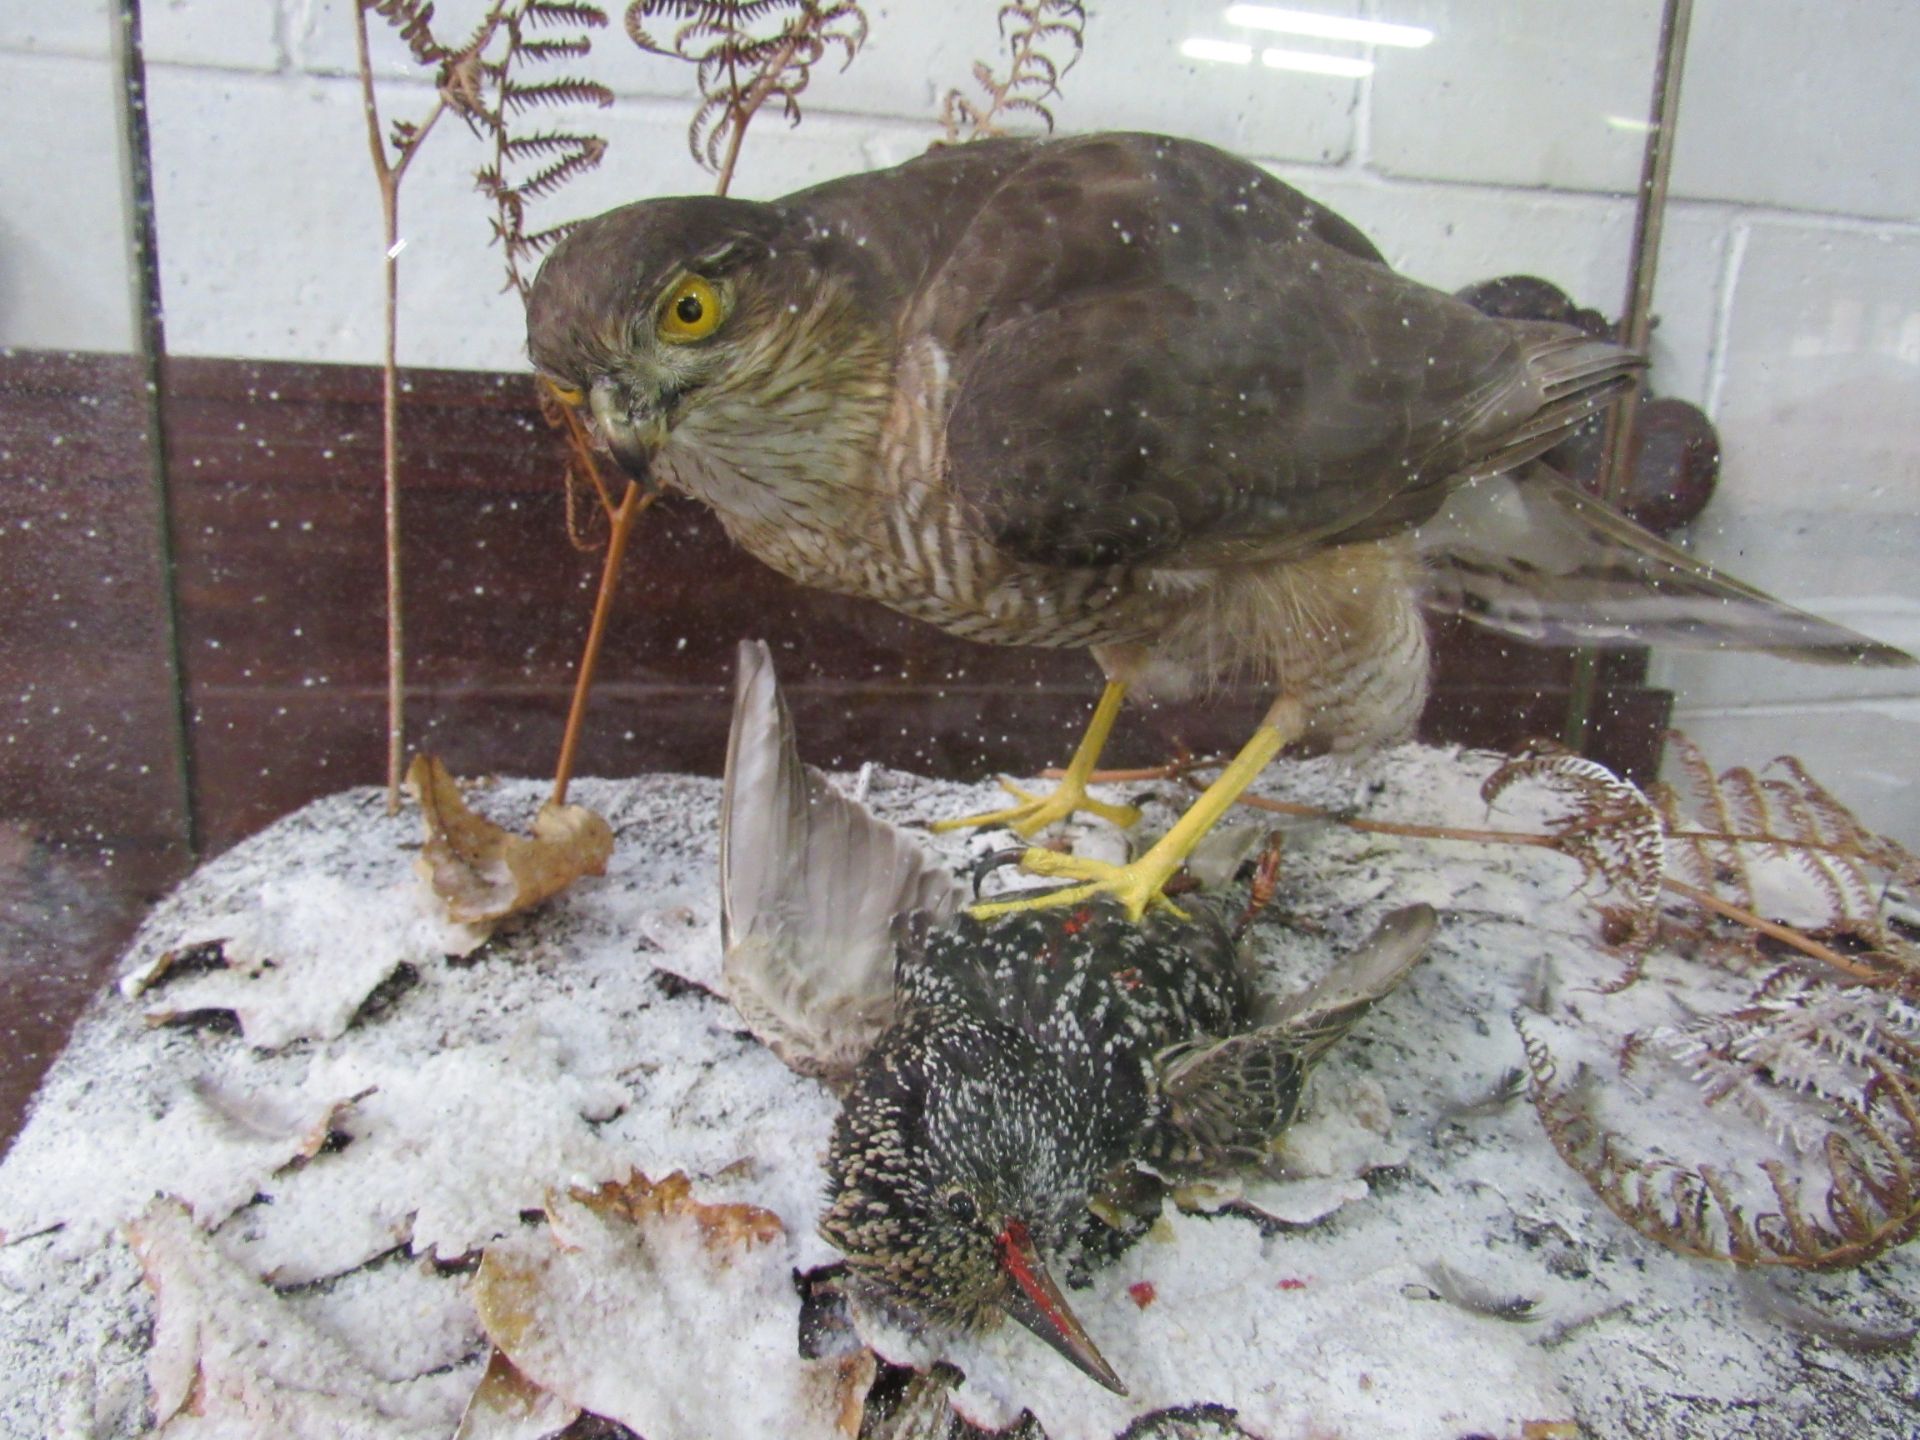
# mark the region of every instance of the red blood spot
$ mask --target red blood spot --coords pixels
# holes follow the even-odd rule
[[[1139,1281],[1128,1286],[1128,1295],[1138,1307],[1144,1309],[1155,1301],[1157,1292],[1151,1281]]]
[[[1063,928],[1067,936],[1076,935],[1090,923],[1092,916],[1091,907],[1081,907],[1072,913],[1064,923]]]
[[[1287,1291],[1304,1290],[1308,1283],[1305,1279],[1289,1277],[1277,1281],[1277,1288]]]
[[[1114,973],[1115,981],[1130,991],[1138,988],[1142,982],[1141,976],[1136,968],[1128,967]]]

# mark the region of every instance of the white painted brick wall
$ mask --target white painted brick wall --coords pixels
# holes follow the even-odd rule
[[[1920,172],[1912,150],[1920,125],[1920,6],[1905,0],[1697,0],[1657,303],[1655,385],[1710,407],[1728,450],[1721,491],[1695,544],[1739,574],[1910,647],[1920,639]],[[1358,81],[1187,61],[1175,49],[1190,34],[1359,55],[1357,47],[1231,31],[1220,0],[1092,0],[1088,50],[1056,107],[1064,127],[1168,129],[1246,152],[1360,223],[1404,271],[1449,288],[1504,272],[1536,272],[1609,313],[1620,306],[1644,115],[1659,0],[1320,0],[1320,10],[1430,26],[1431,47],[1372,52],[1378,72]],[[350,0],[150,0],[144,10],[169,338],[180,353],[371,361],[378,355],[379,221],[353,72]],[[0,20],[0,344],[118,348],[129,338],[105,0],[3,0]],[[1729,764],[1795,749],[1871,817],[1920,843],[1920,681],[1911,673],[1812,670],[1748,656],[1666,656],[1660,674],[1681,692],[1681,722]],[[747,145],[736,193],[759,197],[914,155],[933,137],[940,96],[994,48],[996,0],[869,0],[873,37],[851,70],[817,69],[798,131],[767,118]],[[470,179],[482,148],[452,122],[434,136],[404,188],[402,357],[408,363],[502,369],[522,364],[520,325]],[[619,5],[588,70],[620,94],[615,108],[584,121],[612,141],[608,164],[546,205],[543,219],[592,212],[636,197],[708,188],[683,141],[692,87],[685,67],[639,54],[619,34]],[[380,32],[375,55],[390,116],[420,113],[432,93],[395,39]],[[459,34],[482,0],[440,0],[442,30]]]
[[[1645,119],[1661,8],[1657,0],[1582,0],[1578,3],[1513,4],[1510,0],[1412,0],[1391,5],[1392,18],[1432,28],[1437,40],[1427,48],[1382,50],[1374,86],[1372,158],[1385,173],[1459,181],[1586,190],[1631,191],[1637,181],[1644,136],[1609,124],[1609,118]]]
[[[0,49],[19,52],[105,58],[109,48],[107,0],[15,0],[0,9]]]
[[[35,51],[0,52],[0,244],[0,344],[121,351],[133,343],[132,302],[114,97],[118,74],[106,59],[65,43]],[[84,38],[77,29],[59,32],[62,42]]]

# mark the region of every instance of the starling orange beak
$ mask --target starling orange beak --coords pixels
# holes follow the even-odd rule
[[[1106,1362],[1065,1301],[1038,1254],[1025,1223],[1010,1219],[994,1242],[1000,1265],[1014,1285],[1002,1307],[1007,1313],[1083,1371],[1111,1391],[1124,1396],[1129,1392],[1113,1368]]]

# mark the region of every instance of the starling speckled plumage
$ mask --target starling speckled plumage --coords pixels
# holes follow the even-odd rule
[[[529,353],[555,395],[589,413],[596,436],[638,478],[694,494],[751,553],[800,582],[873,599],[963,636],[997,643],[1092,649],[1110,683],[1058,792],[983,817],[1027,833],[1088,805],[1084,786],[1127,691],[1175,698],[1226,677],[1258,677],[1278,698],[1264,725],[1167,840],[1116,873],[1073,858],[1029,859],[1090,882],[1051,897],[1073,905],[1097,886],[1139,912],[1234,796],[1286,742],[1352,749],[1404,738],[1421,712],[1430,665],[1421,603],[1426,586],[1475,619],[1533,637],[1620,639],[1622,634],[1888,665],[1908,657],[1718,576],[1529,462],[1628,388],[1642,358],[1565,325],[1495,318],[1394,272],[1356,227],[1253,165],[1203,144],[1149,134],[1099,134],[1058,140],[1000,138],[939,149],[892,169],[835,180],[771,202],[698,197],[643,201],[578,224],[548,256],[529,296]],[[1457,566],[1438,553],[1441,533],[1459,542]]]
[[[1009,1314],[1107,1386],[1122,1388],[1051,1278],[1091,1215],[1089,1204],[1142,1169],[1175,1180],[1261,1164],[1297,1110],[1312,1063],[1402,978],[1423,950],[1435,919],[1424,905],[1394,912],[1354,954],[1298,997],[1277,1006],[1261,1000],[1235,937],[1207,903],[1193,904],[1189,919],[1158,912],[1139,924],[1107,898],[982,921],[958,909],[960,894],[921,850],[802,766],[765,646],[742,644],[722,820],[724,969],[729,996],[751,1027],[795,1068],[847,1086],[828,1159],[829,1203],[819,1228],[844,1254],[855,1285],[918,1323],[978,1329]]]
[[[1139,924],[1103,897],[1078,908],[1017,912],[985,922],[968,915],[905,926],[895,973],[902,1012],[861,1065],[835,1128],[828,1167],[831,1202],[820,1227],[878,1298],[924,1322],[976,1328],[1010,1315],[1110,1388],[1124,1390],[1050,1278],[1087,1223],[1090,1203],[1141,1168],[1172,1180],[1214,1174],[1270,1159],[1270,1146],[1295,1116],[1311,1064],[1401,979],[1423,950],[1434,916],[1425,906],[1396,912],[1353,957],[1276,1018],[1263,1021],[1235,940],[1207,905],[1194,905],[1189,919],[1157,913]]]

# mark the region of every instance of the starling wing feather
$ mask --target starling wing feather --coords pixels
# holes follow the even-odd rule
[[[723,972],[731,1001],[755,1034],[795,1071],[843,1082],[894,1014],[892,920],[914,910],[949,915],[962,904],[966,892],[906,833],[873,816],[799,760],[793,727],[764,642],[741,642],[721,818]]]
[[[1281,1007],[1269,1024],[1229,1037],[1175,1047],[1158,1058],[1158,1082],[1167,1106],[1164,1151],[1173,1162],[1211,1171],[1263,1159],[1271,1142],[1294,1118],[1310,1068],[1379,1000],[1396,988],[1424,952],[1435,925],[1434,911],[1423,903],[1390,912],[1356,951],[1304,992]]]
[[[1286,1030],[1311,1064],[1353,1027],[1373,1005],[1397,988],[1427,949],[1438,920],[1432,907],[1422,903],[1399,908],[1386,915],[1357,949],[1301,993],[1281,1004],[1266,1027]]]
[[[922,293],[915,316],[948,348],[952,397],[945,434],[949,483],[996,546],[1026,561],[1070,567],[1160,561],[1185,567],[1283,557],[1325,544],[1390,535],[1429,517],[1458,482],[1529,460],[1629,383],[1639,357],[1558,326],[1499,321],[1390,270],[1351,228],[1256,168],[1212,150],[1158,137],[1104,136],[1045,148],[995,190]]]

